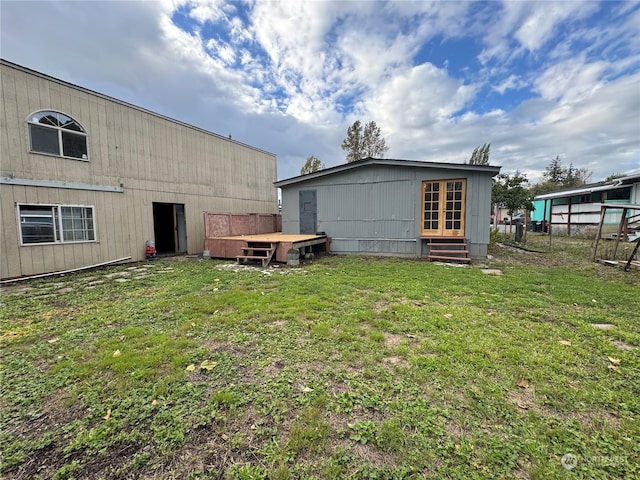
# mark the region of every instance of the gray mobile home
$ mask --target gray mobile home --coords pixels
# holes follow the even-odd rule
[[[160,253],[202,253],[205,236],[203,212],[277,214],[277,195],[273,183],[276,179],[276,158],[273,154],[3,60],[1,64],[0,151],[1,164],[0,179],[0,278],[10,278],[73,269],[128,258],[134,261],[145,259],[145,242],[153,239]]]
[[[337,253],[351,253],[421,257],[436,259],[485,258],[489,241],[492,179],[499,171],[501,167],[416,161],[367,158],[362,160],[279,181],[274,184],[282,190],[282,233],[324,233],[331,238],[331,251]],[[454,250],[460,250],[464,255],[455,254]]]

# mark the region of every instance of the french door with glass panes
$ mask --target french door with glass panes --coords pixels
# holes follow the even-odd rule
[[[466,179],[453,179],[451,180],[426,181],[422,182],[422,217],[421,236],[447,236],[451,237],[464,236],[465,220]]]

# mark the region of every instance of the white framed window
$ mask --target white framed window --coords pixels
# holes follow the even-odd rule
[[[39,111],[29,116],[28,120],[29,140],[29,147],[31,152],[84,160],[88,160],[87,135],[85,129],[76,121],[63,113],[52,111]]]
[[[21,245],[85,242],[91,242],[96,241],[94,206],[58,205],[18,204],[18,213]]]

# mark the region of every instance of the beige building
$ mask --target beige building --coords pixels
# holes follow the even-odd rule
[[[145,259],[145,241],[154,240],[159,253],[201,253],[204,241],[204,212],[255,213],[278,213],[275,155],[204,130],[2,60],[0,77],[2,98],[0,124],[0,196],[1,202],[0,277],[4,279],[83,267],[130,257],[133,261]]]

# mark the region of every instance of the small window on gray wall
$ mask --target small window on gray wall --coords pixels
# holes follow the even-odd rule
[[[36,153],[41,153],[59,156],[86,160],[88,159],[87,138],[87,134],[83,128],[78,122],[64,114],[52,111],[40,111],[30,116],[28,120],[30,147],[30,151]]]

